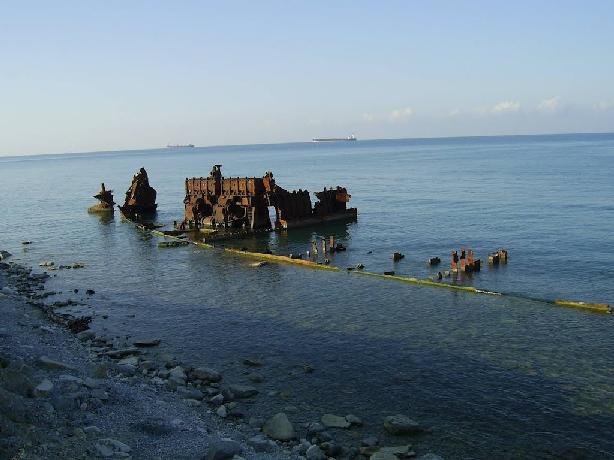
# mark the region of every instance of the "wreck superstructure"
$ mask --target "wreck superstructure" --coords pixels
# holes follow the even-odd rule
[[[310,195],[307,190],[289,191],[277,185],[272,172],[267,172],[261,177],[222,177],[221,165],[214,165],[209,177],[185,178],[185,217],[181,226],[187,229],[204,229],[208,228],[239,229],[252,231],[288,228],[313,224],[328,220],[357,217],[356,208],[346,208],[350,197],[345,188],[339,187],[315,193],[319,201],[312,207]],[[275,215],[275,222],[271,223],[269,215],[270,209]]]

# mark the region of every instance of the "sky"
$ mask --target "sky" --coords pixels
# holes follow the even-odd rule
[[[152,148],[173,144],[213,145],[307,141],[314,137],[357,135],[358,139],[614,131],[614,1],[497,1],[318,1],[93,1],[0,1],[0,155],[15,155]]]

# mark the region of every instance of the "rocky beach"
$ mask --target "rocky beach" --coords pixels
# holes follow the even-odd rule
[[[271,413],[267,419],[250,416],[250,407],[257,398],[276,398],[275,391],[262,395],[257,386],[263,381],[262,362],[248,357],[241,362],[247,383],[226,382],[223,375],[215,369],[204,367],[194,368],[165,353],[159,339],[136,339],[100,336],[89,329],[89,317],[81,315],[91,307],[93,292],[85,290],[86,299],[49,301],[60,293],[45,290],[45,282],[56,268],[52,262],[43,262],[40,270],[35,271],[18,263],[3,260],[0,264],[0,313],[3,318],[0,335],[0,458],[15,459],[86,458],[192,459],[263,458],[291,458],[317,460],[329,458],[348,458],[396,459],[418,456],[408,440],[429,431],[405,415],[392,414],[383,420],[383,430],[399,443],[382,445],[377,435],[362,431],[362,421],[354,415],[323,414],[320,420],[305,421],[294,407],[287,407],[287,412]],[[423,453],[422,459],[441,458],[431,453]],[[9,259],[10,253],[3,252],[3,259]],[[307,367],[302,372],[309,373],[314,370]]]

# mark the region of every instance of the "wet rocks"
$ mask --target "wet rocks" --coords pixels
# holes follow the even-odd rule
[[[402,414],[397,415],[389,416],[384,419],[384,429],[389,433],[393,435],[412,435],[419,434],[424,432],[424,428],[420,426],[417,422]]]
[[[195,388],[189,387],[178,387],[177,390],[177,394],[181,396],[184,399],[198,400],[199,401],[203,399],[203,395],[201,391]]]
[[[131,450],[129,446],[125,444],[120,441],[110,438],[103,438],[95,442],[94,447],[98,455],[105,458],[112,457],[128,457]]]
[[[181,366],[175,366],[169,371],[169,375],[168,380],[174,384],[184,386],[186,383],[187,377],[184,370]]]
[[[313,445],[308,448],[306,452],[306,456],[307,460],[326,460],[328,456],[324,453],[320,447],[316,445]]]
[[[273,439],[281,441],[288,441],[295,438],[296,434],[294,428],[285,413],[278,413],[265,422],[263,429],[264,434]]]
[[[331,414],[324,414],[321,419],[322,424],[326,427],[331,428],[349,428],[352,424],[344,417],[338,416]]]
[[[142,348],[149,347],[153,347],[157,346],[161,343],[161,339],[151,339],[147,340],[137,340],[132,343],[136,347]]]
[[[48,395],[52,392],[54,387],[53,383],[49,380],[45,379],[34,388],[34,392],[35,396],[39,397],[43,397]]]
[[[74,367],[70,365],[61,362],[53,360],[44,356],[42,356],[38,359],[37,363],[39,367],[52,370],[57,370],[74,369]]]
[[[214,369],[206,367],[200,367],[191,371],[191,378],[201,380],[207,382],[218,382],[222,380],[222,377],[220,373]]]
[[[249,398],[257,395],[259,391],[255,388],[250,386],[233,384],[228,386],[228,388],[235,398],[242,399]]]
[[[231,459],[235,456],[240,455],[243,451],[242,445],[235,441],[229,440],[220,440],[212,443],[207,450],[206,454],[203,458],[203,460],[222,460]]]
[[[274,450],[277,446],[275,442],[271,440],[264,437],[264,436],[260,434],[247,439],[247,444],[251,447],[257,452],[270,452]]]
[[[112,350],[105,352],[105,355],[111,358],[116,359],[120,359],[130,355],[137,354],[141,353],[139,349],[135,347],[131,347],[127,348],[121,348],[123,349]]]
[[[12,254],[7,251],[3,250],[0,250],[0,260],[4,260],[11,256]]]

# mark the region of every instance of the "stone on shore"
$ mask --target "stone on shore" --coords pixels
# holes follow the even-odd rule
[[[136,347],[142,347],[140,348],[149,347],[153,347],[157,346],[161,343],[161,339],[151,339],[147,340],[137,340],[132,343]]]
[[[348,414],[345,418],[351,425],[356,426],[360,426],[363,424],[362,420],[358,417],[352,414]]]
[[[263,427],[263,433],[273,439],[281,441],[287,441],[295,438],[296,436],[294,428],[292,424],[287,417],[285,413],[278,413],[266,421]]]
[[[247,439],[247,444],[251,447],[257,452],[269,452],[275,449],[276,443],[273,441],[264,437],[264,436],[260,434]]]
[[[131,452],[131,448],[127,445],[117,440],[109,438],[98,439],[94,445],[97,453],[102,457],[108,458],[109,457],[117,456],[117,454],[128,454]]]
[[[338,416],[331,414],[324,414],[321,419],[323,425],[329,428],[349,428],[352,424],[344,417]]]
[[[229,440],[223,440],[219,441],[214,441],[209,447],[206,454],[202,460],[222,460],[231,459],[235,456],[241,454],[243,450],[242,446],[237,442]]]
[[[111,358],[116,359],[120,359],[128,356],[131,355],[139,354],[141,352],[138,348],[134,347],[128,347],[130,348],[126,348],[115,350],[111,350],[106,352],[105,355]]]
[[[206,367],[200,367],[192,370],[191,374],[192,378],[202,380],[208,382],[218,382],[222,380],[222,377],[220,373],[214,369]]]
[[[317,445],[313,445],[308,448],[306,452],[306,456],[307,460],[327,460],[327,456]]]
[[[228,389],[231,391],[235,398],[243,399],[252,397],[258,394],[258,390],[254,387],[243,385],[233,385],[228,385]]]
[[[397,446],[384,446],[380,447],[376,446],[368,447],[362,447],[360,450],[361,455],[372,457],[377,454],[380,455],[376,458],[384,459],[385,458],[393,458],[391,457],[386,457],[389,455],[395,455],[393,456],[404,458],[410,453],[411,445],[401,445]]]
[[[224,418],[226,418],[228,414],[228,412],[225,406],[223,405],[222,405],[216,410],[216,414],[221,417]]]
[[[177,384],[178,385],[185,385],[187,378],[187,377],[184,370],[181,366],[174,366],[169,372],[169,381],[170,381]]]
[[[3,250],[0,250],[0,260],[2,260],[6,259],[12,255],[12,254],[7,251]]]
[[[48,379],[44,379],[43,381],[36,386],[34,390],[34,394],[38,397],[42,397],[46,396],[52,392],[54,387],[53,383],[49,380]]]
[[[384,419],[384,429],[389,433],[393,435],[413,435],[418,434],[424,432],[424,430],[417,422],[402,414],[397,414],[399,415],[389,416]]]
[[[203,395],[201,391],[195,388],[189,387],[178,387],[177,390],[177,394],[181,396],[181,398],[186,399],[198,400],[199,401],[203,399]]]
[[[66,370],[64,369],[74,370],[74,367],[70,365],[57,361],[51,359],[44,356],[42,356],[38,359],[37,363],[39,367],[52,370]]]
[[[139,363],[139,358],[136,356],[128,356],[119,360],[117,364],[120,365],[127,365],[136,367]]]

